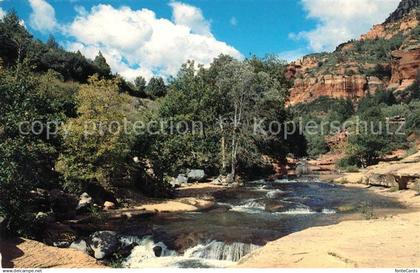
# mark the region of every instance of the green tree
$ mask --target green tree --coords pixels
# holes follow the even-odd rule
[[[25,28],[22,24],[20,19],[17,15],[15,11],[10,11],[12,12],[7,13],[5,17],[0,20],[0,56],[3,60],[8,68],[10,66],[18,65],[18,69],[16,69],[16,73],[19,73],[19,66],[22,65],[28,51],[31,47],[32,43],[32,37]]]
[[[284,141],[277,136],[258,134],[254,134],[253,128],[254,120],[267,118],[262,123],[262,128],[266,129],[270,121],[283,121],[285,115],[283,107],[286,93],[278,81],[265,72],[256,72],[252,66],[244,62],[236,61],[227,56],[220,56],[207,68],[200,67],[197,71],[193,62],[186,63],[175,78],[171,81],[168,94],[163,100],[154,118],[160,121],[172,121],[164,129],[165,134],[158,134],[152,142],[150,153],[156,162],[155,166],[161,166],[160,173],[173,175],[187,168],[204,168],[208,171],[215,173],[231,173],[234,178],[238,171],[262,165],[262,154],[275,151],[284,156],[285,152]],[[186,133],[178,134],[165,133],[170,131],[178,122],[182,122],[187,128]],[[202,130],[191,130],[194,124],[202,124]]]
[[[51,107],[51,101],[36,90],[39,88],[37,80],[22,66],[20,72],[0,70],[0,95],[1,99],[0,110],[0,214],[6,218],[7,227],[13,232],[21,234],[28,234],[34,216],[33,205],[34,200],[30,196],[31,191],[38,187],[46,187],[57,186],[58,178],[54,170],[54,161],[58,154],[57,149],[59,141],[54,134],[48,134],[48,130],[55,131],[53,122],[60,122],[64,116]]]
[[[62,173],[66,182],[66,187],[70,189],[78,189],[78,187],[83,186],[82,182],[96,182],[105,187],[111,187],[112,185],[124,183],[124,175],[127,170],[126,162],[130,162],[129,158],[130,150],[130,135],[125,134],[124,130],[122,130],[125,118],[129,116],[131,110],[130,105],[130,97],[124,94],[120,94],[118,86],[116,82],[92,77],[87,85],[82,85],[76,98],[78,105],[78,116],[68,120],[61,130],[64,138],[64,146],[63,151],[56,165],[57,170]]]
[[[95,58],[94,61],[94,65],[97,67],[99,76],[104,78],[106,79],[110,78],[111,74],[111,69],[101,51],[100,50],[98,54]]]
[[[141,76],[140,76],[136,78],[134,82],[134,89],[135,91],[133,95],[137,97],[145,97],[146,95],[146,83],[147,85],[145,78]]]
[[[162,78],[160,77],[154,77],[152,78],[151,78],[145,89],[146,94],[152,98],[154,99],[157,98],[165,96],[167,92],[167,89],[165,84]]]

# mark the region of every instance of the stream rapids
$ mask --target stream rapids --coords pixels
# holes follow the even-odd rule
[[[217,208],[201,212],[170,214],[159,214],[147,220],[153,231],[151,235],[140,237],[127,234],[121,238],[121,244],[135,245],[130,254],[122,263],[123,267],[132,268],[172,267],[181,268],[212,268],[229,267],[235,265],[241,258],[269,242],[298,231],[311,227],[335,224],[341,221],[364,219],[360,209],[367,205],[378,212],[384,214],[404,208],[398,203],[385,197],[377,195],[363,189],[345,187],[315,180],[277,180],[273,182],[260,180],[247,183],[246,187],[219,192],[213,194],[217,203]]]

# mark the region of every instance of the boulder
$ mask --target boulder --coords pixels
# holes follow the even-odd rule
[[[161,246],[156,245],[153,247],[153,251],[156,257],[160,257],[162,255],[163,249]]]
[[[89,238],[89,245],[93,252],[93,256],[97,259],[102,259],[109,256],[116,251],[117,251],[120,245],[120,241],[119,240],[116,232],[110,231],[100,231],[93,233]]]
[[[205,171],[201,169],[192,169],[187,172],[187,175],[188,181],[203,181],[206,177]]]
[[[40,233],[40,237],[43,238],[43,242],[50,246],[54,246],[62,248],[67,248],[73,242],[77,239],[77,233],[73,229],[66,225],[56,222],[58,223],[52,223],[48,225],[43,226],[43,230]]]
[[[188,179],[185,175],[181,174],[180,174],[176,177],[178,178],[173,179],[170,183],[173,187],[179,187],[183,185],[183,184],[187,184],[188,183]]]
[[[265,205],[265,211],[273,213],[274,212],[276,212],[283,211],[285,208],[284,204],[278,203],[269,203]]]
[[[88,245],[85,240],[79,240],[75,241],[69,246],[70,248],[78,250],[88,254],[92,253],[92,251]]]
[[[87,193],[85,192],[80,195],[78,204],[76,210],[78,211],[87,210],[92,204],[93,206],[93,200],[91,196]]]
[[[375,186],[379,186],[397,188],[398,190],[402,190],[407,189],[407,186],[409,182],[412,178],[408,176],[400,176],[392,174],[371,174],[367,179],[367,184]]]
[[[103,205],[104,210],[111,210],[116,209],[116,204],[110,201],[105,201]]]

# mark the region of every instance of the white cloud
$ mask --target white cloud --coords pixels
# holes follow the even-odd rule
[[[0,6],[0,19],[2,19],[6,14],[6,13]]]
[[[36,30],[43,32],[52,32],[57,29],[58,25],[56,20],[54,8],[45,0],[29,0],[29,3],[32,9],[29,20],[30,26]]]
[[[233,26],[237,26],[238,25],[238,21],[236,17],[231,17],[229,21],[230,25]]]
[[[391,12],[396,9],[400,0],[315,0],[300,0],[309,18],[317,20],[318,24],[315,29],[294,34],[290,34],[289,37],[295,39],[304,39],[308,41],[310,49],[314,51],[328,51],[332,50],[339,44],[358,37],[369,30],[375,24],[382,23]]]
[[[190,59],[205,65],[208,64],[221,53],[230,55],[236,58],[242,58],[242,56],[236,49],[221,41],[216,40],[210,31],[209,25],[205,28],[193,28],[187,25],[195,20],[201,22],[207,22],[199,9],[176,2],[172,2],[174,22],[163,18],[157,18],[154,12],[148,9],[134,10],[128,7],[115,8],[109,5],[102,5],[94,6],[88,13],[80,12],[73,22],[66,26],[66,34],[75,40],[66,46],[71,50],[79,50],[88,57],[94,58],[100,49],[114,72],[118,73],[131,80],[140,74],[148,79],[154,75],[160,75],[164,77],[175,74],[183,63]],[[192,9],[190,13],[180,12],[186,6]],[[190,20],[185,18],[196,18]]]
[[[176,25],[181,25],[190,28],[191,32],[197,34],[209,36],[212,36],[210,29],[210,23],[204,17],[200,9],[196,7],[182,3],[173,1],[169,4],[173,10],[173,20]]]
[[[290,62],[295,61],[306,55],[310,53],[308,50],[302,49],[299,48],[294,50],[286,51],[281,52],[278,54],[277,55],[279,59],[284,60]]]

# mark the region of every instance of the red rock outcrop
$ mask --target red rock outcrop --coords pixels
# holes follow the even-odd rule
[[[415,81],[418,75],[420,75],[420,45],[416,46],[418,47],[414,47],[404,50],[393,51],[392,54],[393,59],[392,66],[392,76],[388,88],[403,90],[408,87],[412,85]]]
[[[369,40],[373,39],[382,38],[388,40],[400,33],[406,34],[419,25],[418,16],[418,11],[413,11],[399,21],[393,21],[388,23],[380,24],[373,26],[371,30],[368,33],[361,35],[361,40]]]
[[[383,89],[386,83],[376,77],[369,77],[362,75],[347,76],[343,75],[334,75],[329,74],[316,77],[311,77],[300,79],[295,79],[293,88],[290,91],[289,105],[293,105],[297,103],[309,101],[322,96],[326,96],[336,98],[342,98],[356,100],[364,96],[369,92],[372,94],[379,90]]]
[[[383,39],[388,40],[395,37],[393,43],[401,39],[395,35],[402,35],[402,43],[398,51],[388,52],[393,58],[383,58],[379,61],[372,58],[372,52],[361,51],[360,46],[357,42],[351,41],[338,46],[335,52],[331,53],[313,54],[291,63],[286,70],[286,77],[294,82],[293,86],[290,90],[289,105],[308,102],[322,96],[350,99],[356,101],[369,93],[373,94],[379,90],[404,90],[415,82],[419,73],[420,59],[420,46],[418,32],[414,30],[419,27],[420,7],[420,0],[402,0],[397,10],[382,24],[374,26],[367,34],[361,36],[360,41]],[[377,67],[381,68],[377,74],[372,74]],[[377,77],[368,75],[377,75]]]

